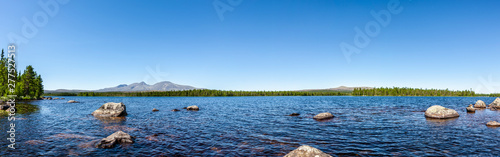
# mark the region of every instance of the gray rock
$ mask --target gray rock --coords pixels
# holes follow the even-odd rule
[[[74,100],[70,100],[66,103],[77,103],[79,102]]]
[[[479,100],[475,103],[474,108],[486,108],[486,104],[483,102],[485,101]]]
[[[92,113],[93,116],[104,117],[122,117],[127,115],[126,108],[126,107],[123,103],[119,102],[121,103],[108,102],[103,105],[98,109],[93,112]]]
[[[325,112],[326,113],[321,113],[316,115],[316,116],[313,117],[313,119],[318,120],[323,120],[330,119],[334,117],[331,113]]]
[[[297,113],[293,113],[289,115],[287,116],[299,116],[301,114]]]
[[[500,127],[500,123],[496,121],[491,121],[486,124],[487,126],[496,127]]]
[[[475,112],[476,109],[474,108],[472,104],[470,104],[469,107],[466,108],[467,112]]]
[[[177,109],[172,109],[174,110],[170,110],[176,112],[181,110]]]
[[[191,106],[189,106],[185,109],[190,110],[195,110],[195,111],[199,110],[199,107],[195,105]]]
[[[118,131],[114,133],[105,138],[101,139],[97,144],[96,147],[99,148],[113,148],[115,144],[119,144],[132,143],[134,142],[132,138],[129,134],[126,133],[121,131]]]
[[[306,145],[303,145],[298,148],[290,152],[283,157],[331,157],[331,156],[325,153],[320,150],[310,146]]]
[[[159,111],[159,110],[155,108],[151,111],[155,112]]]
[[[489,105],[490,108],[495,109],[500,109],[500,97],[499,99],[498,97],[494,100],[495,101],[490,104]]]
[[[459,115],[455,110],[446,108],[439,105],[435,105],[430,107],[425,111],[425,116],[429,118],[443,119],[459,117]]]

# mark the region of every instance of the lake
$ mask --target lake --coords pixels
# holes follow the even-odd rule
[[[39,107],[39,111],[16,115],[16,149],[12,150],[6,147],[10,142],[6,140],[9,123],[5,117],[0,119],[1,142],[0,156],[18,155],[75,156],[228,156],[282,156],[302,145],[309,145],[333,156],[368,156],[372,155],[391,156],[453,156],[462,155],[485,156],[500,156],[500,128],[486,127],[486,122],[493,120],[500,121],[500,111],[479,110],[474,113],[466,113],[466,107],[478,100],[484,100],[488,106],[495,98],[491,97],[361,97],[339,96],[318,96],[316,97],[65,97],[67,100],[43,100],[29,102]],[[126,106],[128,115],[124,119],[105,120],[97,119],[89,114],[107,102],[123,102]],[[106,137],[120,129],[136,138],[133,144],[118,145],[110,149],[99,149],[94,147],[93,142]],[[456,110],[460,114],[459,118],[444,120],[425,119],[424,110],[433,105],[439,105]],[[336,117],[326,121],[316,121],[311,117],[322,112],[330,112]],[[181,108],[196,104],[200,107],[200,111],[187,111]],[[296,117],[285,116],[294,112],[302,114]],[[75,100],[81,103],[65,103],[69,100]],[[159,112],[152,112],[152,108],[158,108]],[[173,113],[171,109],[181,109]]]

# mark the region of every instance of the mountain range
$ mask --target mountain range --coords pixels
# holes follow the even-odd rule
[[[197,88],[192,86],[175,84],[169,81],[160,82],[150,85],[144,82],[134,83],[128,85],[126,84],[121,84],[115,87],[104,88],[97,90],[70,90],[66,89],[48,90],[43,91],[46,93],[67,93],[90,92],[126,92],[149,91],[177,91],[197,89],[204,89],[202,88]],[[371,89],[371,87],[351,87],[341,86],[336,88],[318,89],[314,89],[296,90],[299,91],[330,91],[349,92],[354,90],[354,88]]]
[[[144,82],[134,83],[128,85],[126,84],[121,84],[115,87],[111,87],[97,90],[70,90],[66,89],[48,90],[43,91],[46,93],[68,93],[89,92],[110,92],[114,91],[121,92],[145,91],[179,91],[183,90],[202,89],[186,85],[181,85],[177,84],[167,81],[162,81],[164,82],[159,82],[152,85],[150,85]]]

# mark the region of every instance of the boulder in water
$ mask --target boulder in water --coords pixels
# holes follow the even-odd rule
[[[289,115],[287,116],[299,116],[301,114],[297,113],[293,113]]]
[[[436,105],[429,107],[425,112],[425,116],[429,118],[444,119],[450,118],[454,118],[459,117],[459,115],[455,110],[443,107],[444,106],[437,105]]]
[[[486,108],[486,104],[483,102],[485,101],[480,100],[476,101],[476,102],[474,106],[474,108]]]
[[[298,148],[290,152],[283,157],[331,157],[331,156],[325,153],[320,150],[310,146],[306,145],[303,145]]]
[[[496,121],[491,121],[486,124],[487,126],[496,127],[500,127],[500,123]]]
[[[498,97],[494,100],[495,101],[490,104],[489,105],[490,108],[493,109],[500,109],[500,97],[499,99]]]
[[[133,141],[132,137],[128,134],[124,132],[120,131],[118,131],[114,133],[105,138],[101,139],[97,144],[96,147],[99,148],[113,148],[115,144],[122,144],[129,143],[133,143]]]
[[[190,110],[195,110],[195,111],[199,110],[199,107],[195,105],[191,106],[189,106],[185,109]]]
[[[66,103],[77,103],[79,102],[74,100],[70,100]]]
[[[155,108],[154,107],[152,111],[155,112],[159,111],[159,110]]]
[[[326,113],[321,113],[316,115],[316,116],[313,117],[313,119],[318,120],[323,120],[330,119],[334,117],[331,113],[325,112]]]
[[[108,102],[103,105],[98,109],[93,112],[92,113],[93,116],[104,117],[122,117],[127,115],[126,108],[126,107],[123,103],[119,102],[121,103]]]
[[[475,112],[476,109],[474,108],[472,104],[470,104],[469,107],[466,108],[467,112]]]
[[[176,112],[181,110],[178,109],[174,109],[170,111]]]

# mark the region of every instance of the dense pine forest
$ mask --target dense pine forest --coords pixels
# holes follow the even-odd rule
[[[11,56],[10,60],[5,56],[3,48],[2,50],[0,61],[0,95],[2,99],[6,99],[7,95],[17,95],[17,99],[37,99],[41,97],[44,93],[41,75],[37,74],[34,69],[31,65],[27,66],[23,73],[18,72],[8,65],[15,65],[15,60],[14,56]],[[14,76],[15,84],[16,82],[14,93],[9,90],[8,79],[9,81],[9,75]]]
[[[356,96],[476,96],[475,92],[470,90],[458,91],[451,91],[447,89],[445,90],[433,89],[429,89],[407,88],[403,88],[393,87],[391,88],[382,88],[362,89],[358,88],[354,89],[354,90],[351,95]]]

